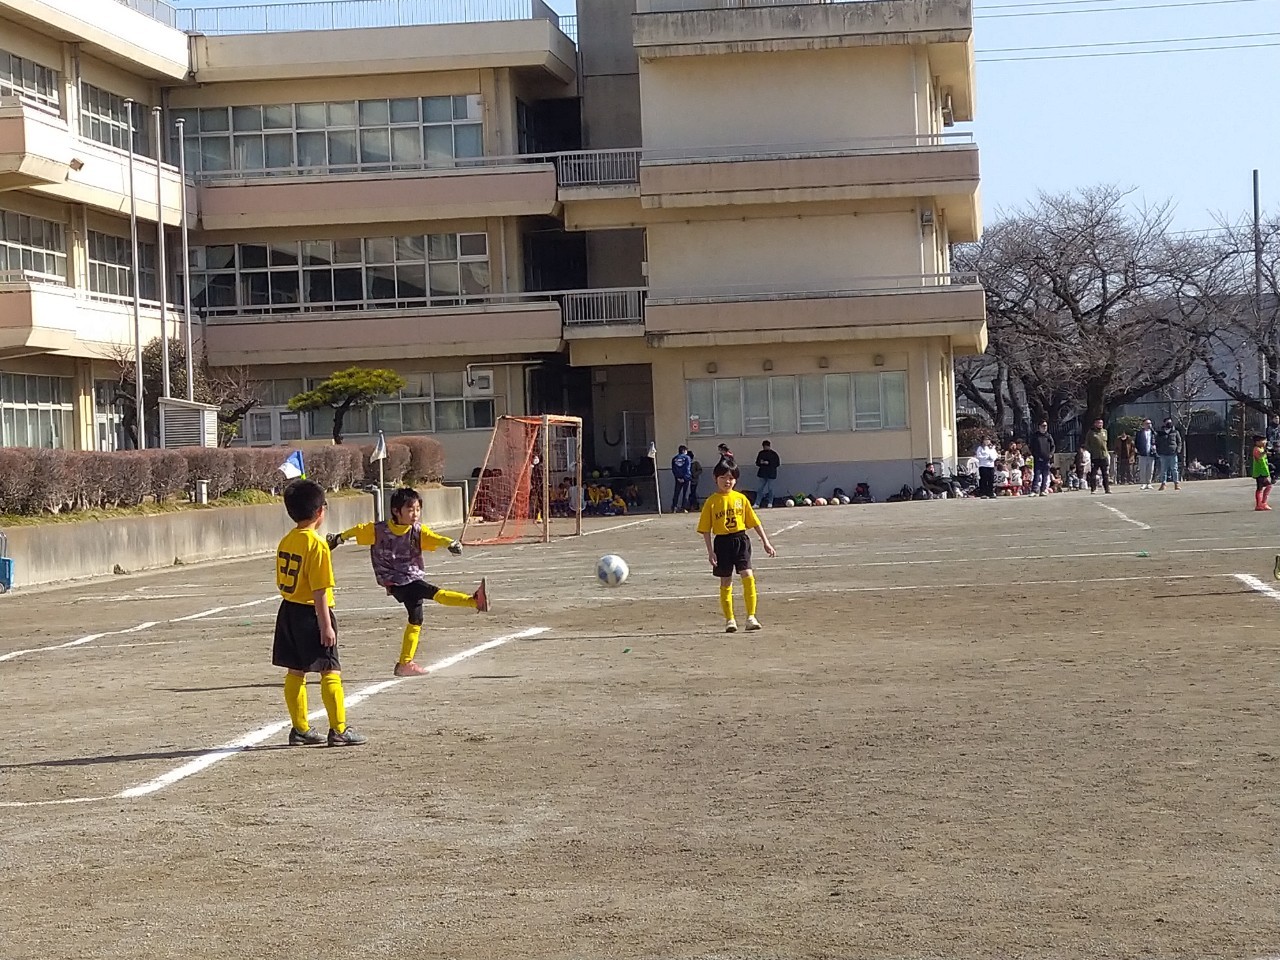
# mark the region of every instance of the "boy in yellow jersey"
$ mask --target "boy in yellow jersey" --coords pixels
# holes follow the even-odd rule
[[[282,539],[277,551],[276,582],[282,601],[276,620],[272,664],[285,668],[284,694],[292,725],[288,741],[290,746],[322,744],[327,739],[309,726],[305,679],[308,672],[320,672],[322,697],[329,720],[328,746],[350,746],[363,744],[367,740],[347,725],[333,610],[333,588],[335,584],[329,545],[317,532],[326,514],[325,490],[318,483],[300,479],[287,487],[284,493],[285,510],[297,526]]]
[[[422,504],[420,495],[413,488],[404,487],[393,492],[390,505],[391,520],[375,523],[363,523],[330,537],[330,547],[354,538],[359,545],[369,547],[372,564],[378,583],[407,609],[408,621],[403,634],[400,658],[393,671],[396,677],[422,676],[429,672],[414,661],[423,622],[423,602],[429,600],[445,606],[468,607],[488,613],[487,586],[484,578],[473,595],[440,589],[427,581],[422,559],[423,552],[445,547],[456,556],[463,552],[460,542],[436,533],[421,523]]]
[[[720,604],[726,620],[725,630],[729,633],[737,632],[732,595],[732,576],[735,569],[741,577],[747,614],[746,629],[751,631],[761,630],[762,626],[755,616],[757,607],[757,591],[751,563],[752,553],[748,530],[755,529],[768,556],[773,558],[776,554],[748,498],[734,488],[741,472],[732,460],[722,459],[712,471],[718,490],[704,500],[697,529],[703,536],[714,575],[720,578]]]

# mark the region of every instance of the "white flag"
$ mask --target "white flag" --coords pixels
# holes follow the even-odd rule
[[[370,462],[376,462],[387,459],[387,450],[385,438],[380,430],[374,451],[370,454]]]
[[[298,478],[306,478],[305,465],[301,451],[295,451],[279,466],[278,470],[283,473],[286,479],[290,480]]]

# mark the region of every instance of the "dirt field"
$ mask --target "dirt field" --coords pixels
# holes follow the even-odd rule
[[[1269,594],[1279,515],[1254,514],[1250,482],[1190,483],[1181,491],[777,510],[765,515],[781,555],[770,561],[757,549],[763,633],[725,636],[693,517],[593,521],[587,539],[430,558],[436,581],[465,590],[488,575],[496,610],[489,617],[430,605],[420,662],[428,664],[510,637],[424,678],[388,684],[404,614],[372,584],[365,552],[345,546],[338,557],[341,646],[353,725],[371,739],[364,749],[286,748],[279,672],[270,666],[271,561],[225,562],[0,599],[0,683],[6,717],[0,759],[0,955],[7,960],[182,958],[773,958],[1252,958],[1280,954],[1280,879],[1276,819],[1280,790],[1280,592]],[[632,579],[618,591],[594,583],[594,558],[609,551],[631,561]]]

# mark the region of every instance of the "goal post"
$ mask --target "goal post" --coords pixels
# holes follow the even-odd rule
[[[537,540],[547,542],[554,536],[582,535],[582,418],[544,415],[540,416],[500,416],[496,422],[465,518],[461,539],[466,544],[490,544]]]

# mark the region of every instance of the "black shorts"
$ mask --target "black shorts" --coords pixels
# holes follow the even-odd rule
[[[1261,490],[1268,486],[1272,485],[1272,479],[1268,476],[1257,476],[1255,478],[1257,486],[1257,490]]]
[[[321,645],[319,626],[314,606],[282,600],[277,616],[274,638],[272,661],[273,665],[287,669],[305,672],[335,672],[341,670],[337,643],[332,648]],[[330,616],[336,636],[337,628],[336,617],[330,608]]]
[[[407,608],[409,623],[420,626],[423,622],[423,602],[433,600],[439,588],[424,581],[414,581],[408,584],[392,586],[388,588],[390,595]]]
[[[751,542],[746,532],[726,535],[716,535],[713,540],[713,551],[717,562],[713,570],[713,575],[720,578],[730,577],[735,570],[740,574],[751,569],[752,555]]]

